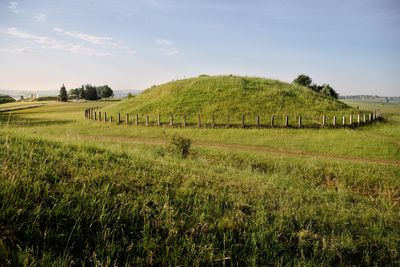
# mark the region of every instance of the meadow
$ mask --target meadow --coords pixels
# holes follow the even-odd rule
[[[252,266],[267,265],[281,266],[292,265],[312,266],[319,265],[357,265],[372,266],[400,265],[400,105],[385,105],[374,103],[347,101],[349,105],[363,109],[379,109],[386,119],[360,128],[282,129],[245,129],[148,127],[89,121],[83,117],[84,108],[96,106],[112,109],[112,102],[55,103],[46,101],[45,106],[0,113],[0,265],[8,266],[21,265],[95,265],[99,266],[178,265]],[[176,135],[191,139],[192,145],[189,156],[183,159],[172,146],[171,139]]]

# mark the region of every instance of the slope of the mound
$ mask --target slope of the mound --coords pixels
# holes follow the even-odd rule
[[[318,114],[334,112],[338,113],[352,110],[349,106],[337,100],[312,91],[304,87],[269,79],[248,77],[228,76],[201,76],[196,78],[174,81],[147,89],[135,97],[117,103],[108,107],[106,111],[113,113],[164,114],[185,114],[190,115],[215,113],[219,115],[256,114]]]
[[[13,102],[17,101],[13,98],[7,95],[4,95],[0,94],[0,104],[12,102]]]

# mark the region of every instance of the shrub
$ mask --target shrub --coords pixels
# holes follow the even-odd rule
[[[174,135],[171,141],[172,149],[173,151],[183,158],[187,158],[188,154],[189,155],[191,144],[191,140],[188,138],[181,137],[176,135]]]

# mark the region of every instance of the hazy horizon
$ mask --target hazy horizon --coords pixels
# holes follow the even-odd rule
[[[87,83],[98,85],[108,84],[115,90],[143,90],[153,85],[184,78],[194,77],[201,74],[258,76],[290,82],[299,74],[308,74],[317,84],[328,83],[341,95],[367,95],[398,96],[400,61],[400,4],[393,0],[317,1],[313,0],[301,1],[228,1],[222,0],[210,1],[146,0],[124,1],[89,0],[85,1],[61,1],[40,0],[36,1],[5,1],[0,4],[0,89],[20,91],[39,91],[57,90],[63,83],[68,88],[75,88]]]

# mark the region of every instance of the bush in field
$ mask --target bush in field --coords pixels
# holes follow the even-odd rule
[[[302,74],[298,76],[293,82],[293,83],[304,86],[309,87],[311,86],[312,80],[309,76]]]
[[[338,99],[339,96],[337,92],[328,84],[319,85],[315,83],[312,83],[312,79],[308,76],[303,74],[300,74],[293,82],[293,83],[299,85],[307,87],[316,92],[333,98]]]
[[[191,145],[191,141],[189,138],[185,138],[177,135],[174,135],[171,141],[172,150],[177,154],[183,158],[187,158],[187,157],[189,154]]]

